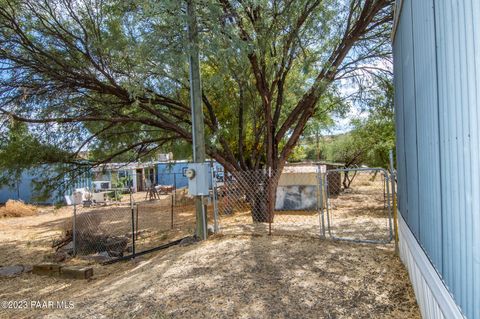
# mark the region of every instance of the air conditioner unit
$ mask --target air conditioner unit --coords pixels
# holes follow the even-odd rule
[[[111,182],[109,181],[93,181],[92,183],[95,191],[96,189],[97,191],[101,190],[106,190],[111,189]]]

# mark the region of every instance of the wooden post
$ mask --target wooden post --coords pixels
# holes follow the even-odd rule
[[[395,178],[394,164],[393,155],[393,150],[390,150],[389,155],[390,162],[391,180],[392,198],[393,206],[392,204],[393,214],[394,231],[395,247],[395,251],[398,256],[399,250],[399,246],[398,225],[398,221],[397,210],[396,199]]]

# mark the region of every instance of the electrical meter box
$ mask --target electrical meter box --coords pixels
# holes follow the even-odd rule
[[[201,195],[205,196],[209,195],[209,182],[211,178],[210,173],[210,167],[209,163],[190,163],[186,172],[185,173],[188,179],[188,191],[190,195],[197,196]]]

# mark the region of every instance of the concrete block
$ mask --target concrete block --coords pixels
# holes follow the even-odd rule
[[[93,268],[91,267],[77,266],[65,266],[60,268],[60,277],[70,279],[88,279],[93,276]]]
[[[5,277],[14,277],[19,275],[23,273],[24,272],[28,272],[28,268],[26,268],[30,266],[22,265],[15,265],[11,266],[6,266],[0,267],[0,278]]]
[[[57,276],[59,275],[61,266],[57,264],[53,263],[41,263],[43,264],[39,264],[33,265],[32,271],[34,274],[41,275]]]

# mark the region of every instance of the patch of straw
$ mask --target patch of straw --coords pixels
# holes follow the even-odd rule
[[[21,201],[13,200],[8,200],[5,205],[6,206],[0,207],[0,217],[15,217],[32,216],[37,214],[37,209],[35,206],[26,204]]]

